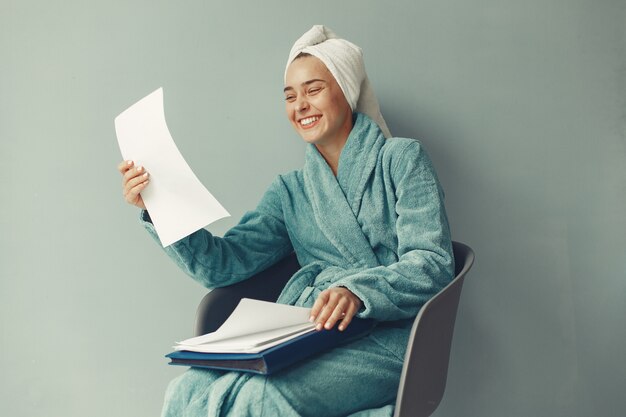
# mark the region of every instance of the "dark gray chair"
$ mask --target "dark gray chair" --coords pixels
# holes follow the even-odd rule
[[[470,247],[458,242],[452,242],[456,267],[454,280],[424,305],[415,318],[408,343],[395,406],[395,417],[426,417],[431,415],[439,405],[445,389],[452,338],[457,310],[464,278],[474,262],[474,253]],[[250,298],[268,301],[275,301],[286,283],[299,267],[294,254],[249,279],[231,286],[212,290],[202,300],[197,311],[195,330],[196,336],[216,330],[232,312],[241,298]]]

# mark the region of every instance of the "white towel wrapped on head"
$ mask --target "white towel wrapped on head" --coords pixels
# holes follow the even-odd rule
[[[338,38],[333,31],[321,25],[315,25],[295,42],[291,50],[285,71],[285,82],[287,69],[293,60],[301,53],[307,53],[318,58],[323,62],[334,77],[344,94],[353,112],[357,111],[367,115],[376,122],[386,138],[392,136],[381,113],[378,102],[366,73],[361,48],[346,40]]]

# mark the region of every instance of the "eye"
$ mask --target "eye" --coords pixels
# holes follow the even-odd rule
[[[295,95],[287,95],[286,97],[285,95],[285,100],[288,102],[293,102],[295,99]]]
[[[308,90],[308,94],[312,95],[316,94],[322,90],[322,88],[320,87],[313,87]]]

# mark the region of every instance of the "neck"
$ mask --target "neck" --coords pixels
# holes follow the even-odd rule
[[[336,139],[325,141],[322,143],[316,143],[315,146],[327,163],[335,176],[337,176],[339,160],[342,150],[346,143],[353,127],[353,118],[351,110],[350,113],[347,117],[342,130]]]

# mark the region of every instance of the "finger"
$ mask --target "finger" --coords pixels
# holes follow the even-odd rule
[[[149,178],[150,174],[145,171],[146,168],[138,167],[135,169],[131,169],[127,171],[122,182],[122,192],[125,196],[129,195],[134,188],[142,184],[142,189],[135,189],[133,194],[138,194],[144,188],[148,185],[147,182]]]
[[[334,312],[340,298],[335,291],[329,291],[329,296],[327,302],[322,309],[316,320],[317,324],[316,327],[319,331],[324,327],[326,323]]]
[[[149,179],[149,173],[145,172],[144,172],[140,175],[138,175],[128,180],[124,186],[125,190],[129,190],[143,183]]]
[[[345,315],[345,311],[350,303],[346,297],[342,297],[332,312],[325,324],[324,327],[328,330],[332,329],[339,320]]]
[[[128,174],[124,174],[129,176],[128,180],[124,179],[123,189],[123,193],[125,196],[131,193],[131,190],[134,190],[134,193],[138,191],[137,187],[141,185],[144,187],[148,184],[144,184],[149,180],[149,173],[143,171],[140,175]],[[131,172],[136,170],[130,170]]]
[[[127,160],[126,160],[119,163],[117,168],[118,170],[121,174],[125,174],[133,165],[133,161]]]
[[[145,168],[142,166],[135,166],[135,167],[128,169],[124,175],[123,176],[122,181],[123,187],[126,187],[128,182],[135,178],[139,177],[144,174],[146,173]]]
[[[328,300],[329,295],[328,291],[322,291],[318,296],[311,310],[311,315],[309,320],[312,322],[316,320],[318,315],[327,302]]]
[[[338,327],[339,330],[342,331],[346,329],[352,320],[352,319],[357,312],[360,307],[358,304],[354,303],[350,303],[350,304],[345,312],[345,315]]]
[[[124,189],[124,196],[127,201],[132,204],[135,204],[140,197],[140,194],[145,188],[149,183],[149,178],[142,178],[140,183],[139,182],[133,186],[129,186],[128,188]]]

